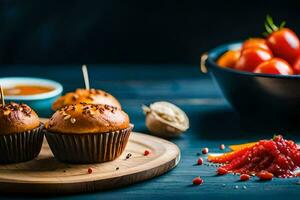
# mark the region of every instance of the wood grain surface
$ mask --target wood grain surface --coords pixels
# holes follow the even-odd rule
[[[65,194],[70,193],[89,192],[114,188],[131,184],[148,179],[162,174],[175,167],[178,163],[180,159],[180,152],[178,148],[175,144],[159,138],[140,133],[133,132],[129,138],[129,142],[124,153],[115,161],[97,164],[79,165],[72,165],[58,162],[54,157],[45,139],[40,155],[35,159],[31,161],[22,163],[4,165],[0,165],[0,191],[8,193],[47,193],[56,194],[61,193]],[[145,149],[151,152],[148,156],[144,156]],[[89,175],[88,168],[92,168],[93,172]],[[133,156],[126,158],[129,153]]]

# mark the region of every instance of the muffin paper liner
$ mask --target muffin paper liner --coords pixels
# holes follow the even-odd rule
[[[31,160],[38,156],[39,152],[40,152],[43,141],[44,134],[43,131],[44,126],[41,122],[40,126],[34,129],[25,132],[19,133],[10,134],[4,135],[6,134],[0,134],[0,163],[3,164],[22,162]]]
[[[131,124],[129,128],[128,128],[113,132],[102,133],[80,134],[66,134],[58,133],[46,132],[46,137],[50,147],[55,157],[62,162],[82,164],[95,163],[99,163],[113,160],[117,158],[121,155],[125,148],[127,144],[129,136],[133,127]]]

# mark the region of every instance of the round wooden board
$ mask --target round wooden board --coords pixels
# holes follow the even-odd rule
[[[13,164],[0,165],[0,191],[7,193],[27,193],[34,194],[39,193],[58,194],[62,194],[97,191],[115,188],[128,185],[155,177],[164,173],[175,167],[178,163],[180,159],[180,150],[176,145],[168,141],[152,136],[140,133],[133,132],[130,137],[124,153],[117,159],[113,161],[99,164],[75,165],[62,163],[57,161],[54,157],[45,139],[41,152],[38,157],[31,161],[21,163]],[[146,149],[152,152],[147,156],[142,155]],[[90,166],[93,170],[92,174],[87,173]],[[131,158],[125,159],[128,153],[132,154]]]

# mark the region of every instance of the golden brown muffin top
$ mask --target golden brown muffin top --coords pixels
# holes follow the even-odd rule
[[[128,128],[130,123],[128,115],[123,111],[114,106],[99,104],[92,104],[80,103],[76,104],[68,105],[55,112],[46,125],[47,130],[50,132],[60,133],[69,134],[67,133],[74,134],[97,133],[102,133],[111,132],[119,130]]]
[[[76,104],[83,102],[83,103],[94,104],[105,104],[117,107],[117,108],[121,108],[121,106],[119,102],[115,97],[108,93],[102,90],[92,89],[89,90],[85,89],[76,89],[76,91],[67,93],[59,98],[53,103],[52,108],[55,111],[67,105]]]
[[[20,133],[37,128],[40,124],[39,118],[35,112],[35,111],[31,109],[28,105],[24,104],[19,104],[11,102],[12,103],[6,104],[4,107],[1,103],[0,108],[0,134],[9,134]]]

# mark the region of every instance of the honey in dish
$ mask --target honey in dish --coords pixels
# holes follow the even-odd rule
[[[46,86],[28,85],[15,85],[14,87],[6,88],[4,88],[4,95],[10,96],[11,95],[15,96],[18,95],[32,95],[46,93],[52,91],[54,88]]]

